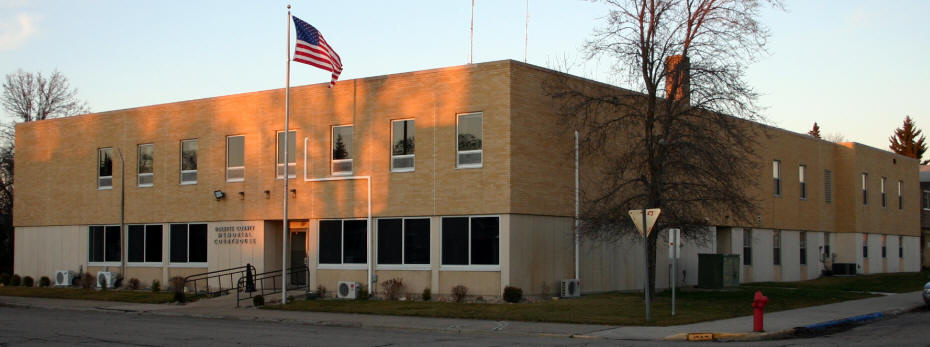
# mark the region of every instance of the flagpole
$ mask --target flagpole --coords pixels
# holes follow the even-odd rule
[[[283,305],[287,303],[286,289],[287,283],[287,244],[289,234],[288,215],[288,192],[289,170],[288,150],[289,138],[289,88],[290,66],[290,28],[291,18],[290,5],[288,3],[286,56],[286,78],[285,101],[285,116],[283,156],[284,161],[283,178],[284,183],[283,200],[282,259],[282,296],[281,301]]]

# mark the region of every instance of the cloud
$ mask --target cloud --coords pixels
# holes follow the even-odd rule
[[[22,13],[17,15],[15,21],[6,21],[0,22],[0,51],[6,51],[15,49],[24,43],[37,32],[36,27],[37,17]]]

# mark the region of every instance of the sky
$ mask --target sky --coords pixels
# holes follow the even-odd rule
[[[0,74],[23,71],[49,73],[57,69],[69,78],[79,95],[97,112],[284,87],[287,55],[287,4],[292,4],[292,14],[314,25],[340,55],[344,64],[341,80],[466,64],[469,60],[469,30],[472,6],[470,0],[318,1],[161,1],[153,2],[0,0]],[[924,18],[930,11],[930,1],[785,0],[786,10],[766,9],[759,20],[769,28],[768,52],[747,68],[747,82],[763,95],[758,101],[769,124],[805,134],[816,120],[825,134],[887,150],[888,138],[909,114],[921,128],[930,129],[930,26]],[[513,59],[547,67],[626,87],[609,69],[610,58],[585,59],[581,48],[594,29],[602,25],[609,7],[599,2],[568,0],[529,0],[529,24],[526,0],[476,0],[473,62]],[[301,64],[292,64],[291,85],[326,83],[330,73]]]

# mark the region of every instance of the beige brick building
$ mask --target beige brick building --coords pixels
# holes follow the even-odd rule
[[[290,88],[292,157],[285,161],[281,153],[285,95],[281,89],[172,103],[21,124],[16,127],[15,273],[51,277],[57,270],[116,271],[142,282],[251,264],[260,272],[282,268],[282,211],[284,166],[289,168],[290,264],[309,264],[309,284],[334,289],[338,281],[371,282],[403,277],[408,294],[431,288],[433,293],[448,294],[453,286],[465,284],[473,295],[499,295],[506,285],[521,287],[528,295],[557,293],[560,279],[575,278],[573,225],[574,205],[573,131],[562,127],[553,101],[542,92],[541,82],[555,72],[512,60],[341,81],[332,89],[323,84]],[[918,165],[915,160],[855,143],[833,143],[762,125],[767,135],[759,139],[759,187],[744,187],[757,193],[763,208],[755,226],[721,225],[707,231],[714,242],[701,246],[684,243],[682,264],[685,284],[697,283],[697,253],[745,253],[742,281],[814,279],[829,262],[852,263],[862,273],[920,270]],[[601,243],[582,241],[579,274],[585,293],[641,288],[641,245],[628,241]],[[665,255],[659,254],[658,286],[667,287]],[[782,191],[773,194],[773,172],[777,172]]]

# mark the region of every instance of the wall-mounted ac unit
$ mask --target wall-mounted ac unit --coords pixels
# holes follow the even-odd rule
[[[560,297],[577,297],[581,295],[580,284],[580,280],[574,279],[562,279],[561,284]]]
[[[357,282],[339,281],[338,284],[337,294],[337,298],[344,299],[354,299],[358,298],[360,288],[360,284]]]
[[[55,286],[71,286],[74,279],[74,272],[70,270],[57,270],[55,277]]]
[[[105,285],[107,289],[111,289],[115,287],[115,283],[117,278],[117,274],[113,272],[97,272],[97,284],[98,288],[103,288]]]

